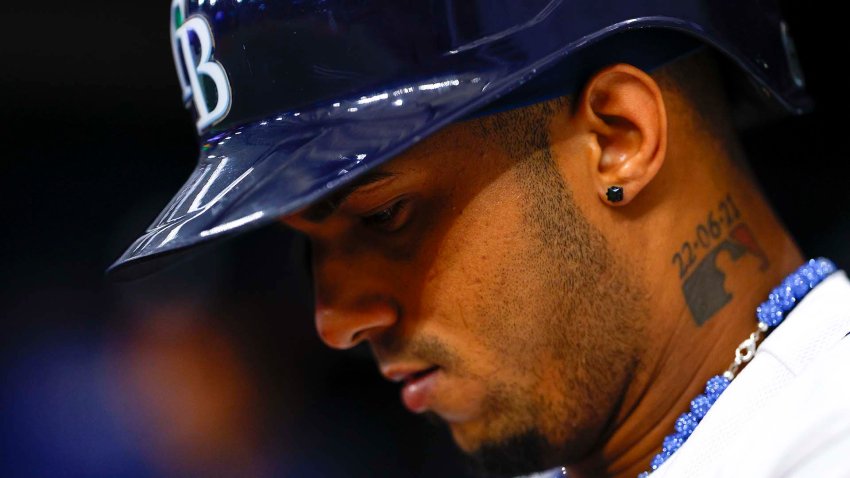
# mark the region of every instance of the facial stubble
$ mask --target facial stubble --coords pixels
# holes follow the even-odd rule
[[[526,198],[523,220],[529,238],[521,259],[535,276],[539,291],[547,292],[535,298],[535,327],[524,332],[526,345],[533,344],[533,354],[547,357],[546,364],[555,370],[540,370],[542,362],[536,362],[537,370],[528,371],[540,381],[533,386],[499,383],[491,385],[485,403],[489,414],[499,417],[499,424],[492,427],[489,438],[470,454],[474,469],[483,476],[509,477],[578,462],[602,446],[618,407],[639,360],[642,348],[642,322],[646,317],[641,300],[645,295],[624,261],[613,254],[604,237],[582,214],[573,200],[571,192],[556,167],[549,149],[542,149],[517,164],[515,177]],[[486,315],[506,317],[519,313],[515,304],[502,304],[503,310]],[[519,289],[512,297],[519,299],[525,294]],[[560,383],[543,383],[554,378]],[[517,357],[504,356],[504,360],[513,360]]]

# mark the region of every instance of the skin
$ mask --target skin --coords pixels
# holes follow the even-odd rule
[[[447,424],[457,444],[488,473],[507,476],[566,464],[572,476],[634,476],[645,470],[676,419],[711,376],[726,370],[736,346],[755,328],[754,310],[774,285],[804,260],[750,177],[722,106],[712,69],[693,59],[693,65],[677,66],[680,77],[704,78],[705,85],[691,91],[670,72],[649,74],[627,64],[612,65],[594,74],[575,98],[548,103],[533,114],[522,111],[451,125],[379,168],[386,175],[355,190],[332,212],[321,204],[282,219],[285,224],[308,235],[312,245],[317,333],[332,348],[345,349],[367,341],[380,368],[439,366],[429,411]],[[543,136],[522,125],[530,116],[544,115]],[[624,200],[612,204],[605,195],[611,185],[623,186]],[[682,245],[708,243],[686,256]]]

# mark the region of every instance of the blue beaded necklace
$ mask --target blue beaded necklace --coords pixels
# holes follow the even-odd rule
[[[810,260],[791,274],[777,287],[771,291],[767,300],[757,307],[758,329],[739,345],[735,352],[735,359],[723,374],[714,376],[707,381],[704,392],[690,402],[690,411],[681,414],[677,419],[674,426],[675,432],[669,435],[663,440],[661,452],[656,455],[651,462],[649,470],[639,474],[637,478],[647,478],[652,471],[657,469],[684,444],[711,407],[735,377],[742,366],[752,360],[760,340],[782,322],[787,315],[808,293],[812,289],[824,279],[838,269],[829,259],[821,258]]]

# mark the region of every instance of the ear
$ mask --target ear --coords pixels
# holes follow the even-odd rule
[[[575,119],[586,132],[591,152],[588,164],[594,187],[602,201],[608,205],[619,206],[629,204],[653,179],[663,163],[666,151],[667,135],[667,121],[665,107],[659,86],[651,77],[641,70],[628,64],[616,64],[599,71],[588,81],[576,106]],[[607,194],[611,186],[622,187],[622,201],[610,201]]]

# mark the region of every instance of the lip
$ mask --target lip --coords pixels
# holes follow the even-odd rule
[[[406,408],[413,413],[422,413],[429,409],[430,402],[433,396],[440,371],[440,367],[432,367],[417,374],[410,375],[404,379],[404,385],[401,390],[401,399]]]
[[[420,374],[436,367],[435,365],[393,365],[391,366],[381,367],[381,373],[386,379],[397,383],[411,379]]]
[[[384,377],[391,381],[398,383],[404,382],[401,391],[401,399],[406,408],[414,413],[421,413],[427,410],[433,395],[436,381],[439,375],[440,367],[435,365],[396,365],[392,366],[382,367],[381,372]]]

